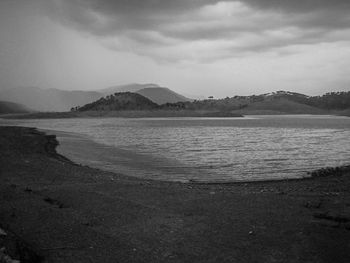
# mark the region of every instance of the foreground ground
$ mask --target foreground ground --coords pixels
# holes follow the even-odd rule
[[[295,181],[216,185],[157,182],[137,179],[73,164],[55,152],[55,139],[30,128],[0,127],[0,247],[7,248],[3,253],[23,262],[244,262],[350,262],[350,174]]]

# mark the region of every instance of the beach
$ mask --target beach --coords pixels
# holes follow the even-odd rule
[[[100,170],[76,164],[56,152],[58,142],[53,134],[49,136],[35,129],[18,127],[0,127],[0,188],[0,227],[7,235],[0,235],[0,244],[13,259],[18,259],[22,262],[296,262],[350,262],[350,172],[305,179],[262,182],[214,184],[153,181]]]

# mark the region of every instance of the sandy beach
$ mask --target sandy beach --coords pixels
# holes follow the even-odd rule
[[[54,135],[48,136],[36,129],[16,127],[0,127],[0,228],[5,234],[0,233],[0,247],[6,247],[6,254],[23,262],[350,262],[350,176],[349,172],[308,179],[249,183],[213,184],[178,183],[146,180],[91,168],[75,164],[56,152],[57,141]]]

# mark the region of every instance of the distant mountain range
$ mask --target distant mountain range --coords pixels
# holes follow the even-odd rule
[[[23,87],[21,88],[15,88],[4,90],[0,90],[0,98],[3,100],[9,101],[21,104],[27,107],[37,111],[68,111],[72,107],[78,105],[83,105],[89,102],[95,101],[102,96],[100,93],[93,91],[70,91],[55,89],[43,89],[35,87]]]
[[[160,87],[156,84],[148,83],[150,84],[143,84],[131,83],[133,84],[120,85],[114,86],[100,90],[98,91],[106,95],[108,95],[121,92],[131,92],[135,93],[140,90],[142,89],[149,88],[156,88]]]
[[[20,104],[15,103],[6,101],[0,101],[0,114],[7,114],[22,113],[26,113],[31,112],[31,110],[24,106]]]
[[[81,106],[97,100],[104,96],[113,94],[117,92],[133,92],[138,93],[158,104],[169,103],[173,103],[183,101],[191,101],[191,99],[185,97],[167,88],[161,87],[155,84],[130,84],[128,85],[116,86],[105,89],[94,91],[83,91],[79,90],[71,91],[55,89],[43,89],[35,87],[29,87],[15,88],[0,90],[0,99],[25,105],[27,107],[37,111],[69,111],[72,107]]]
[[[346,116],[350,109],[350,92],[338,92],[328,93],[322,96],[311,97],[303,94],[285,91],[278,91],[272,93],[248,96],[235,96],[230,98],[220,99],[211,99],[171,103],[167,103],[159,105],[138,93],[124,92],[116,93],[100,99],[93,103],[88,104],[80,108],[74,109],[77,111],[108,111],[141,110],[186,111],[199,112],[214,112],[244,114],[321,114],[344,113]],[[223,114],[223,116],[229,116],[229,114]]]
[[[4,90],[0,90],[0,99],[4,101],[12,102],[20,104],[22,108],[16,107],[22,111],[27,108],[37,111],[44,111],[59,112],[72,110],[76,111],[77,107],[80,106],[80,111],[100,111],[135,110],[158,109],[169,111],[198,111],[244,114],[333,114],[350,115],[350,92],[333,92],[327,93],[321,96],[309,96],[298,93],[286,91],[278,91],[259,95],[227,97],[223,99],[214,99],[192,100],[181,95],[167,88],[161,87],[155,84],[130,84],[128,85],[116,86],[96,91],[69,91],[54,89],[42,89],[34,87],[19,88]],[[118,94],[124,92],[128,92],[127,96]],[[107,102],[111,97],[113,94],[113,102]],[[130,94],[137,94],[138,96]]]

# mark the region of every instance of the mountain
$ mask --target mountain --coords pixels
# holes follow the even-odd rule
[[[145,96],[154,102],[160,104],[168,102],[189,101],[191,100],[166,88],[162,88],[155,84],[128,84],[130,85],[117,86],[95,91],[89,91],[75,90],[71,91],[55,89],[44,89],[36,87],[22,87],[0,90],[0,99],[2,100],[15,102],[37,111],[48,111],[53,112],[68,111],[73,107],[93,102],[104,96],[116,93],[117,92],[135,92]]]
[[[160,105],[166,103],[174,103],[178,102],[191,101],[191,99],[189,99],[167,88],[157,87],[150,87],[148,88],[144,88],[135,92],[137,93],[144,96],[145,97]]]
[[[324,110],[313,106],[307,103],[310,97],[306,95],[298,93],[286,91],[278,91],[270,93],[255,96],[247,96],[251,101],[253,98],[253,103],[247,103],[244,108],[244,112],[261,112],[259,113],[269,112],[295,114],[320,114],[324,113]]]
[[[0,101],[0,114],[4,114],[21,113],[27,113],[31,111],[31,110],[20,104],[15,103],[6,101]]]
[[[75,109],[77,111],[112,111],[133,110],[150,110],[157,109],[159,106],[147,98],[141,95],[136,93],[126,92],[117,93],[103,97],[96,101]]]
[[[39,111],[67,111],[74,107],[78,105],[83,105],[88,103],[94,101],[103,96],[103,94],[93,91],[77,91],[79,90],[71,91],[55,89],[43,89],[36,87],[21,87],[19,88],[11,88],[13,89],[0,90],[0,97],[2,100],[11,101],[17,103],[22,104],[31,109]]]
[[[350,92],[330,92],[325,94],[321,96],[309,96],[302,94],[284,91],[279,91],[269,94],[265,94],[266,99],[271,98],[276,101],[276,99],[284,99],[311,107],[326,111],[342,111],[350,109]]]
[[[0,90],[0,100],[5,101],[9,101],[20,104],[35,111],[47,111],[54,112],[69,111],[71,108],[87,104],[97,100],[104,96],[116,93],[133,91],[143,97],[148,99],[154,103],[161,105],[161,109],[168,110],[185,110],[214,111],[227,112],[238,111],[242,113],[256,114],[260,113],[273,114],[291,114],[295,113],[314,114],[319,114],[337,112],[343,112],[349,115],[350,103],[350,92],[333,92],[327,93],[321,96],[309,96],[298,93],[286,91],[279,91],[258,95],[229,97],[222,99],[191,100],[167,88],[161,87],[155,84],[131,84],[127,85],[112,87],[98,91],[70,91],[55,89],[43,89],[35,87],[15,88],[4,90]],[[130,104],[128,108],[132,108]]]
[[[326,112],[321,109],[307,105],[283,98],[275,98],[272,100],[266,100],[252,103],[243,108],[243,112],[247,113],[258,114],[256,113],[265,114],[271,114],[275,113],[286,114],[321,114]]]
[[[227,97],[223,99],[214,99],[198,100],[191,102],[185,102],[162,105],[163,108],[181,110],[213,111],[228,112],[235,112],[243,114],[325,114],[341,112],[347,113],[350,108],[350,92],[334,92],[319,96],[309,96],[299,93],[284,91],[278,91],[276,92],[258,95]]]
[[[127,84],[129,85],[116,86],[105,89],[98,91],[106,95],[113,94],[117,92],[130,92],[137,93],[147,98],[160,105],[166,103],[172,103],[188,101],[192,101],[192,100],[169,89],[164,87],[161,87],[155,84]]]
[[[151,88],[160,87],[156,84],[143,84],[131,83],[133,84],[120,85],[107,88],[100,90],[97,92],[103,93],[105,96],[108,95],[121,92],[132,92],[134,93],[142,89],[149,88]]]

